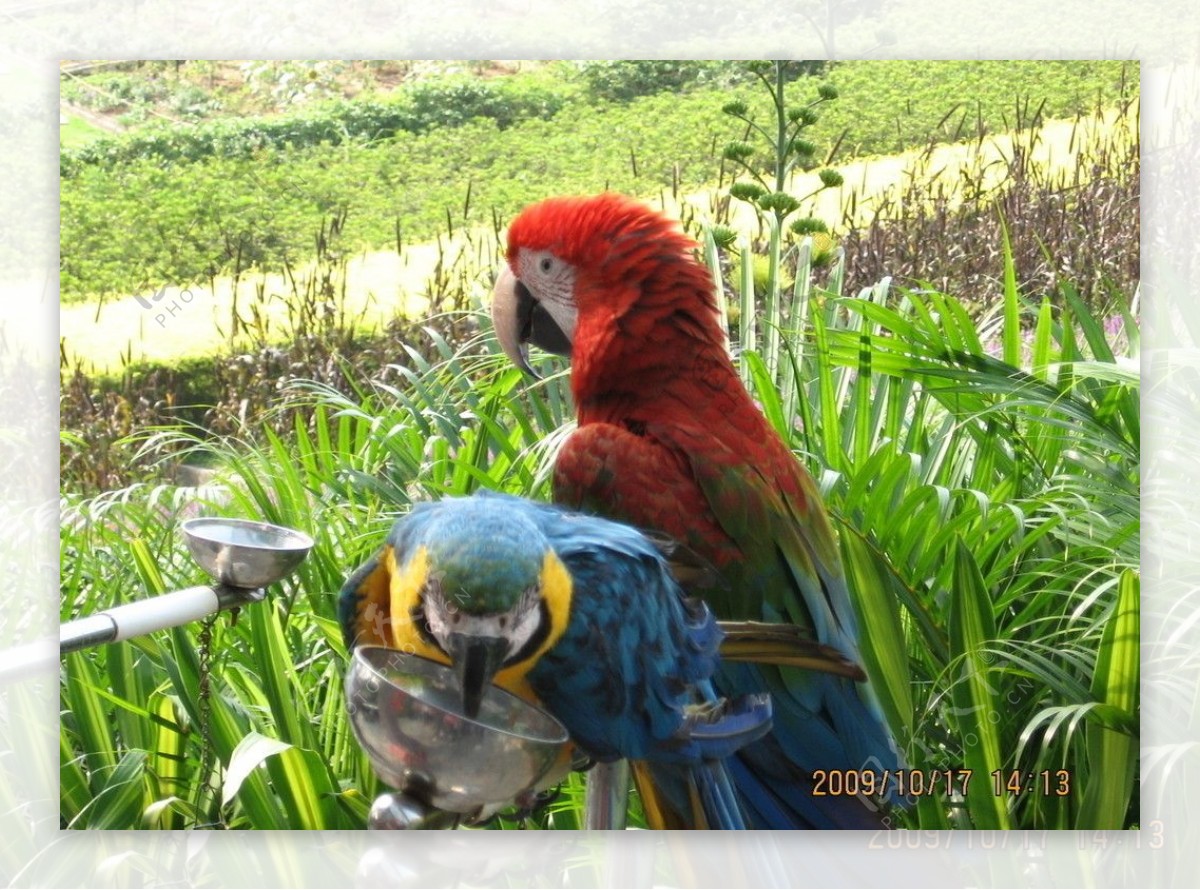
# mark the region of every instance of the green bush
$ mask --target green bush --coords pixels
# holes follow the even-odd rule
[[[419,134],[435,128],[460,126],[475,118],[492,119],[501,130],[509,127],[521,120],[532,118],[547,119],[553,117],[566,102],[563,93],[509,79],[485,80],[464,75],[418,82],[407,91],[412,118],[406,129]]]
[[[579,62],[579,71],[591,99],[612,102],[627,102],[633,99],[666,91],[677,92],[697,86],[723,86],[746,80],[745,73],[739,63],[710,61],[670,60],[613,60]]]
[[[530,117],[551,118],[565,102],[563,95],[541,87],[462,77],[417,82],[386,101],[334,101],[297,113],[270,118],[218,120],[187,128],[160,127],[100,140],[61,154],[59,171],[63,177],[77,176],[86,165],[112,166],[146,160],[156,163],[194,162],[211,157],[250,158],[263,149],[301,149],[355,142],[365,145],[403,133],[420,134],[434,128],[460,126],[478,117],[493,120],[502,129]],[[174,95],[175,110],[187,116],[209,111],[203,92],[189,86]]]
[[[150,76],[122,71],[112,71],[93,75],[84,80],[69,78],[64,80],[62,88],[62,98],[73,103],[102,112],[150,104],[164,100],[171,95],[171,84],[160,76]]]

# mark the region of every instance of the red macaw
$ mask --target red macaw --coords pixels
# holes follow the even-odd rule
[[[714,280],[676,221],[634,200],[608,192],[594,197],[549,199],[524,209],[509,226],[506,263],[499,273],[492,307],[497,336],[508,357],[529,372],[525,341],[568,356],[578,424],[557,457],[552,488],[556,502],[668,535],[716,568],[722,580],[702,594],[725,628],[760,632],[756,643],[739,647],[737,632],[729,633],[716,685],[725,695],[770,692],[775,713],[772,734],[735,754],[728,764],[750,824],[760,828],[863,828],[883,825],[886,805],[877,800],[814,794],[814,772],[871,770],[877,782],[899,767],[900,758],[858,661],[857,632],[834,533],[813,480],[759,411],[735,371],[718,318]],[[635,769],[635,781],[654,827],[684,827],[647,774]]]

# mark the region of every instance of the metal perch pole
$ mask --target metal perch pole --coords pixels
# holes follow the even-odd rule
[[[626,826],[630,772],[628,761],[623,759],[607,763],[597,763],[588,773],[585,794],[584,828],[594,830],[623,830]]]
[[[265,599],[265,588],[289,575],[306,558],[314,543],[311,537],[299,531],[262,522],[235,519],[201,518],[185,521],[180,528],[193,558],[217,583],[211,586],[197,586],[118,606],[61,624],[57,656],[102,643],[117,642],[204,618],[217,611],[241,607]],[[10,680],[50,664],[57,657],[48,641],[39,641],[0,652],[0,679]]]
[[[226,585],[192,587],[134,603],[119,606],[60,625],[60,653],[64,654],[84,648],[110,642],[117,642],[201,619],[217,611],[234,608],[260,601],[265,598],[265,590],[240,588]]]
[[[306,558],[314,543],[309,536],[295,530],[257,521],[215,518],[199,518],[183,522],[181,530],[193,558],[218,583],[214,586],[198,586],[119,606],[66,623],[60,627],[60,652],[64,653],[102,643],[119,641],[198,620],[218,611],[258,602],[265,598],[265,587],[286,577]]]

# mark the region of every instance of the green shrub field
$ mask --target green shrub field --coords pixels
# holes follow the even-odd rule
[[[492,226],[525,204],[549,194],[611,189],[644,195],[700,188],[722,177],[721,149],[743,132],[720,108],[733,96],[765,111],[761,90],[722,68],[705,68],[666,79],[672,89],[650,92],[637,82],[588,87],[600,76],[565,65],[478,83],[458,77],[423,82],[387,101],[320,103],[310,110],[263,119],[218,119],[191,127],[149,127],[63,153],[61,199],[61,294],[65,301],[139,292],[165,283],[184,284],[257,266],[274,269],[312,250],[312,234],[332,212],[346,215],[346,249],[386,248],[432,237],[448,226]],[[1136,67],[1126,63],[939,62],[935,63],[847,62],[832,66],[826,75],[844,97],[821,114],[812,136],[827,151],[837,146],[837,159],[888,153],[1074,115],[1136,95]]]

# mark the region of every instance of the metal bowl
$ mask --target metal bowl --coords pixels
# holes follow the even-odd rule
[[[439,809],[467,815],[486,808],[505,805],[537,785],[559,758],[567,741],[567,732],[555,717],[493,685],[486,690],[476,719],[464,715],[457,676],[450,668],[424,658],[381,646],[363,646],[355,650],[346,679],[347,702],[353,729],[379,777],[390,786],[410,794]]]
[[[262,522],[221,518],[198,518],[182,522],[181,529],[192,556],[207,573],[220,583],[239,588],[253,589],[267,586],[289,575],[306,557],[314,543],[309,536],[298,531]]]

